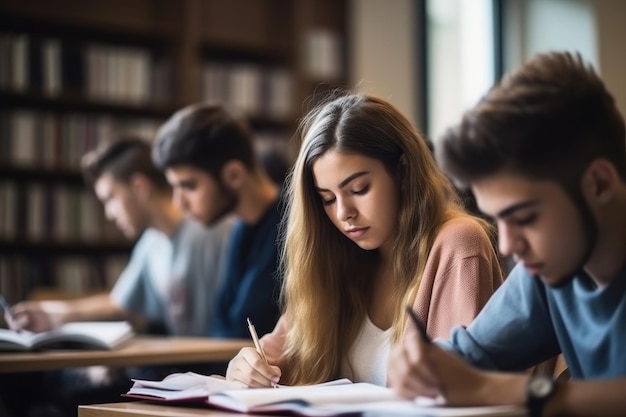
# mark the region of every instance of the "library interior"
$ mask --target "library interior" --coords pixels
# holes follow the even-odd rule
[[[280,186],[299,153],[299,144],[295,137],[303,115],[334,91],[357,90],[383,97],[395,105],[426,139],[432,144],[505,74],[538,53],[554,50],[577,51],[597,69],[621,112],[626,115],[626,24],[626,3],[619,0],[479,0],[473,1],[451,0],[1,0],[0,5],[0,294],[9,306],[26,301],[73,300],[110,293],[129,262],[139,236],[129,239],[107,215],[102,203],[81,171],[84,155],[124,135],[142,138],[151,146],[164,122],[178,111],[194,103],[218,105],[245,119],[251,130],[254,150],[273,180]],[[150,354],[150,339],[138,339],[128,352],[106,353],[78,351],[45,358],[34,352],[4,352],[0,345],[0,374],[15,375],[93,365],[120,366],[158,365],[169,363],[164,354]],[[172,345],[163,340],[162,352],[172,351],[171,364],[219,363],[223,372],[227,360],[252,343],[239,337],[230,342],[201,345],[191,338]],[[110,409],[77,411],[82,416],[124,416],[125,405],[115,405]],[[44,417],[49,410],[28,408],[23,417]],[[511,259],[501,259],[507,273],[514,267]],[[144,415],[160,415],[148,405]],[[184,409],[167,412],[193,415]],[[1,316],[0,327],[10,327]]]

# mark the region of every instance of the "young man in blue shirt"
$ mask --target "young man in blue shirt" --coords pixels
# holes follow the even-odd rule
[[[497,222],[501,255],[513,255],[518,263],[506,280],[470,326],[454,328],[449,340],[429,345],[413,334],[395,348],[389,361],[389,384],[403,397],[442,395],[452,405],[526,404],[531,417],[563,415],[573,416],[622,415],[626,409],[626,218],[626,140],[624,120],[601,80],[581,58],[567,53],[540,54],[500,82],[472,109],[465,114],[461,123],[447,132],[435,150],[443,169],[460,184],[469,185],[476,197],[479,208]],[[557,383],[548,377],[496,371],[520,371],[558,353],[563,353],[573,380]]]
[[[150,327],[170,335],[207,336],[211,333],[213,306],[225,272],[224,253],[233,222],[226,221],[210,229],[193,219],[184,218],[183,213],[172,204],[172,190],[164,176],[152,163],[150,143],[139,138],[125,137],[104,145],[85,155],[83,162],[83,175],[103,205],[107,218],[114,223],[128,239],[135,241],[129,262],[109,293],[68,301],[21,302],[13,307],[17,327],[36,332],[49,330],[65,322],[126,318],[144,322]]]
[[[247,125],[218,106],[195,104],[176,112],[159,130],[153,148],[153,160],[164,172],[174,191],[174,201],[189,214],[207,225],[213,224],[225,215],[232,214],[238,217],[231,236],[231,243],[227,251],[226,277],[218,298],[214,315],[213,337],[250,338],[246,318],[250,318],[260,335],[272,331],[279,316],[278,299],[280,283],[276,275],[278,251],[277,245],[278,227],[282,217],[279,208],[280,189],[270,178],[259,162],[255,153],[252,135]]]

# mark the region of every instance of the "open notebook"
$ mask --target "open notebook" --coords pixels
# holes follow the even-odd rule
[[[457,408],[441,406],[432,400],[406,401],[397,399],[390,389],[367,383],[353,383],[346,378],[316,385],[253,389],[242,388],[239,384],[227,381],[219,376],[206,376],[189,372],[184,374],[173,374],[160,381],[134,380],[134,386],[123,396],[169,403],[191,402],[242,413],[261,414],[286,414],[316,417],[325,417],[343,415],[360,415],[374,417],[381,417],[386,415],[407,416],[427,415],[432,416],[526,416],[525,410],[520,407],[472,407]]]

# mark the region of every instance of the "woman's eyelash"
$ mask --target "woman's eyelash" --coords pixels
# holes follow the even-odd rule
[[[358,190],[352,191],[352,194],[357,195],[363,195],[367,193],[371,187],[368,185]],[[333,204],[336,200],[336,198],[328,199],[321,198],[323,205],[327,206]]]
[[[368,192],[370,187],[369,184],[361,189],[353,192],[353,194],[360,195],[362,195]]]
[[[533,214],[529,215],[520,219],[517,219],[515,222],[517,225],[522,226],[530,225],[531,224],[536,220],[537,216],[536,214]]]

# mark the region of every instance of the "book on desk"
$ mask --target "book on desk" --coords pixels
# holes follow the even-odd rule
[[[0,329],[0,351],[31,351],[60,348],[65,349],[93,349],[110,350],[119,347],[132,338],[135,334],[131,325],[125,321],[99,321],[95,322],[78,322],[66,323],[52,330],[38,333],[5,329]]]
[[[243,388],[240,384],[226,380],[220,376],[207,376],[189,372],[172,374],[161,381],[133,380],[134,384],[124,397],[145,400],[166,405],[182,404],[212,407],[240,413],[294,415],[314,417],[323,417],[347,415],[380,416],[388,415],[407,416],[427,415],[432,416],[526,416],[525,410],[521,407],[510,406],[494,407],[446,407],[431,399],[421,398],[416,401],[409,401],[398,399],[391,389],[367,383],[354,383],[346,378],[314,385],[272,388]]]

